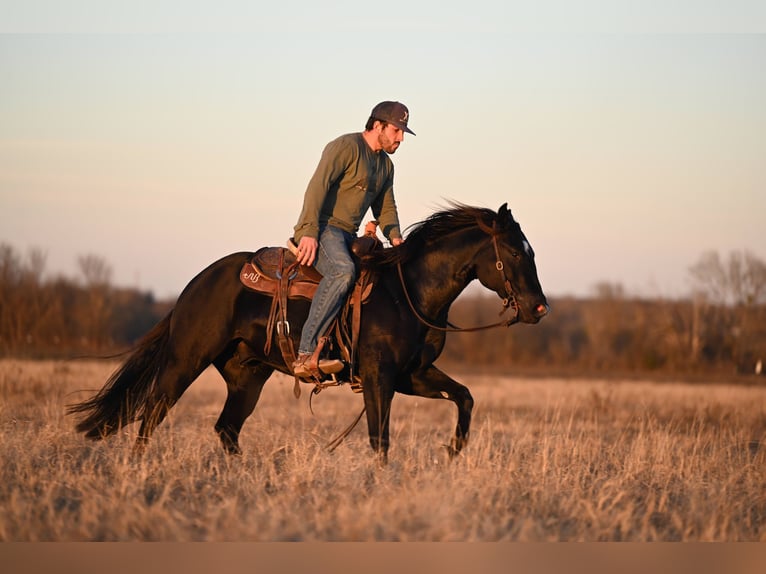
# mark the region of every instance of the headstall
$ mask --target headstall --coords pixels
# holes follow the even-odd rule
[[[492,228],[485,224],[481,219],[477,218],[478,227],[490,236],[490,240],[493,244],[496,260],[495,266],[501,276],[506,293],[506,297],[502,301],[501,315],[505,313],[510,307],[513,311],[513,316],[509,319],[486,325],[464,328],[457,327],[449,324],[443,327],[432,323],[422,316],[414,306],[405,283],[401,262],[397,263],[398,274],[406,299],[411,310],[419,321],[430,328],[446,332],[469,332],[504,326],[510,326],[518,321],[519,307],[509,279],[506,274],[499,247],[498,240],[500,233],[497,229],[497,222],[493,221]]]

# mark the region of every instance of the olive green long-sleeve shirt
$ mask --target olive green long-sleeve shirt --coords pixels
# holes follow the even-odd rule
[[[391,160],[386,152],[373,152],[359,132],[341,136],[327,144],[314,174],[309,182],[304,198],[303,208],[297,224],[294,228],[296,243],[304,236],[318,237],[319,227],[328,224],[352,233],[357,233],[365,213],[371,208],[374,217],[379,221],[382,232],[390,240],[401,236],[393,189],[394,168]]]

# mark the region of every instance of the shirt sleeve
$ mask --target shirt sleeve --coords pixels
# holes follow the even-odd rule
[[[379,222],[382,233],[390,240],[397,238],[401,238],[401,233],[393,187],[393,181],[394,173],[392,167],[391,171],[382,191],[378,196],[371,206],[373,214]]]
[[[306,236],[318,238],[319,228],[319,218],[323,203],[331,186],[342,176],[346,169],[351,156],[349,148],[340,138],[331,142],[324,149],[318,165],[308,185],[304,196],[303,207],[298,222],[294,227],[296,243],[301,237]]]

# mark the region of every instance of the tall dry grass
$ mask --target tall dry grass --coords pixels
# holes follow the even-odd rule
[[[161,541],[223,540],[230,541],[618,541],[766,541],[766,387],[664,383],[466,378],[476,401],[472,437],[465,453],[450,463],[443,447],[453,431],[456,413],[450,402],[396,396],[392,418],[392,446],[389,466],[379,469],[368,446],[364,422],[332,455],[324,450],[326,444],[361,410],[361,397],[344,388],[326,390],[313,400],[314,416],[308,411],[307,392],[298,402],[292,397],[292,380],[274,376],[242,433],[243,457],[224,456],[212,429],[226,395],[222,380],[209,370],[192,386],[156,433],[146,455],[137,461],[130,457],[134,427],[103,443],[89,443],[73,432],[73,420],[63,414],[66,406],[100,387],[116,364],[1,361],[0,366],[0,429],[2,433],[0,481],[0,541],[156,540]]]

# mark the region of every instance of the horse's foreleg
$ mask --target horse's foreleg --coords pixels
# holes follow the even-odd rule
[[[247,365],[242,363],[242,357],[236,353],[226,361],[216,361],[215,365],[226,381],[228,394],[224,407],[215,425],[215,429],[219,436],[223,447],[229,454],[241,454],[241,449],[239,445],[239,437],[243,424],[253,411],[258,401],[265,383],[275,369],[264,364]]]
[[[425,369],[412,374],[409,379],[400,383],[396,390],[402,393],[430,398],[451,400],[457,406],[458,418],[455,433],[448,448],[450,457],[457,455],[466,445],[468,441],[474,401],[468,388],[454,380],[433,365]]]
[[[389,446],[389,427],[391,406],[394,390],[391,377],[382,375],[377,369],[374,375],[362,373],[363,381],[371,381],[371,385],[365,382],[363,390],[367,419],[370,444],[372,448],[378,456],[379,462],[384,466],[387,462],[387,457]]]

